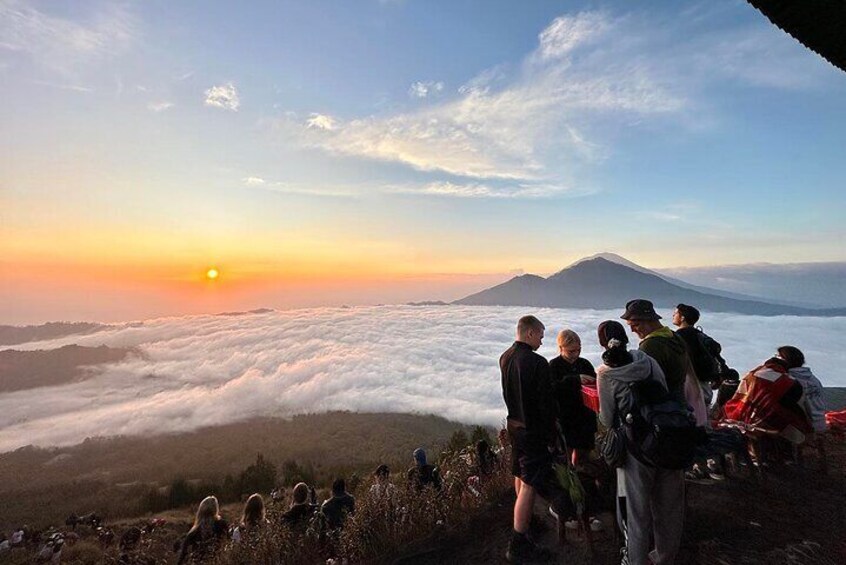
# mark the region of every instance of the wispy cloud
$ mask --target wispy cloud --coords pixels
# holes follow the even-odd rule
[[[715,30],[713,22],[696,20],[666,27],[651,14],[613,16],[606,12],[589,11],[557,17],[538,34],[536,47],[515,65],[501,64],[470,78],[452,94],[433,81],[413,83],[408,93],[414,98],[425,98],[438,91],[440,98],[425,106],[392,114],[349,118],[328,113],[314,114],[304,122],[285,117],[279,122],[289,140],[333,154],[401,164],[428,174],[431,178],[422,194],[448,194],[496,198],[504,194],[493,181],[511,181],[522,189],[507,192],[520,198],[546,192],[551,187],[569,187],[590,184],[586,173],[613,154],[615,141],[625,129],[662,127],[691,132],[713,126],[711,88],[728,80],[740,86],[791,88],[814,83],[811,57],[762,23]],[[668,211],[664,219],[680,214]]]
[[[409,96],[416,98],[425,98],[431,95],[441,93],[444,89],[444,83],[440,81],[418,81],[413,83],[409,88]]]
[[[524,199],[549,198],[564,195],[582,195],[592,191],[583,189],[579,190],[570,187],[561,185],[521,183],[517,182],[501,182],[496,184],[475,182],[461,183],[446,181],[437,181],[428,183],[385,186],[384,191],[393,193],[462,198]]]
[[[174,107],[174,103],[167,101],[160,102],[152,102],[147,105],[148,109],[152,111],[157,113],[162,112]]]
[[[76,92],[87,93],[95,92],[95,88],[85,86],[70,84],[63,84],[41,81],[34,81],[32,83],[51,88]]]
[[[483,180],[506,179],[547,185],[569,184],[572,169],[584,162],[603,158],[600,143],[591,140],[583,125],[589,122],[588,117],[612,113],[622,113],[640,116],[673,113],[685,107],[684,99],[664,86],[652,70],[636,61],[618,62],[615,54],[591,52],[590,57],[577,56],[578,48],[590,45],[620,23],[601,13],[589,12],[568,18],[559,18],[540,34],[536,50],[528,55],[518,72],[505,79],[503,67],[487,71],[459,88],[460,97],[418,110],[387,117],[358,118],[346,121],[331,117],[332,128],[316,128],[309,120],[302,142],[335,153],[406,164],[415,169]],[[428,95],[437,88],[437,83],[415,83],[410,92],[414,96]]]
[[[545,29],[540,33],[537,54],[540,58],[545,60],[562,58],[567,56],[578,47],[591,43],[601,37],[611,25],[607,16],[598,12],[586,12],[581,14],[562,16],[557,18]]]
[[[112,5],[98,12],[84,22],[54,15],[37,9],[30,3],[17,0],[3,0],[0,4],[0,47],[11,53],[25,54],[38,64],[60,74],[71,75],[86,65],[109,58],[123,51],[137,38],[135,17],[122,6]]]
[[[249,176],[242,179],[244,184],[248,186],[261,186],[266,184],[266,181],[262,178],[253,176]]]
[[[342,186],[337,185],[325,186],[313,183],[308,185],[297,183],[267,180],[261,177],[255,176],[249,176],[241,179],[243,185],[247,187],[260,189],[283,194],[291,194],[322,197],[340,197],[347,198],[359,196],[367,189],[363,186],[354,186],[350,185]]]
[[[213,86],[205,91],[205,105],[224,109],[237,112],[240,106],[240,102],[238,93],[233,83],[229,82],[222,85]]]
[[[334,118],[328,115],[316,113],[312,113],[306,121],[306,127],[309,129],[313,129],[331,131],[336,129],[337,125],[337,120]]]

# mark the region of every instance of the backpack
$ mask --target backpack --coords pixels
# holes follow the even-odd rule
[[[707,380],[716,383],[720,382],[730,370],[725,360],[721,355],[722,345],[714,339],[703,332],[701,328],[697,327],[697,335],[701,343],[711,359],[713,365],[712,378]]]
[[[625,418],[624,425],[626,436],[626,442],[629,453],[646,465],[666,469],[686,469],[693,463],[695,448],[707,440],[704,429],[696,426],[694,417],[687,404],[672,397],[661,383],[651,378],[629,384],[629,388],[633,402],[631,411]]]

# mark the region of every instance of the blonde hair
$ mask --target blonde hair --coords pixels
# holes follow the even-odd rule
[[[581,340],[577,333],[569,329],[565,329],[560,331],[557,337],[557,343],[559,347],[567,345],[574,345],[576,344],[581,345]]]
[[[244,507],[241,523],[247,527],[252,527],[264,522],[265,520],[265,506],[263,498],[260,494],[254,492],[247,500]]]
[[[209,529],[213,527],[214,522],[220,519],[218,499],[214,496],[208,496],[203,499],[198,507],[194,523],[191,529],[191,532],[195,531],[201,528],[205,528]]]
[[[308,484],[301,482],[294,486],[292,498],[294,504],[302,504],[306,502],[309,494]]]

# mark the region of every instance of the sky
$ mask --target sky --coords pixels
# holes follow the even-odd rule
[[[520,308],[454,306],[428,307],[396,306],[365,307],[300,309],[234,316],[183,316],[109,327],[97,333],[26,344],[18,349],[52,349],[72,342],[85,346],[135,347],[142,353],[117,363],[96,367],[90,379],[64,385],[0,393],[0,453],[26,445],[72,445],[94,435],[134,435],[185,431],[263,416],[279,417],[336,410],[436,414],[456,421],[500,427],[506,415],[502,396],[498,357],[513,342],[516,320],[527,312]],[[808,365],[825,386],[846,386],[841,368],[846,364],[846,351],[838,345],[846,329],[846,318],[764,317],[717,313],[704,316],[701,322],[706,332],[722,344],[725,360],[743,375],[774,354],[776,347],[790,342],[805,352]],[[618,318],[622,311],[540,309],[534,312],[548,326],[540,353],[549,360],[558,354],[555,337],[562,328],[571,328],[582,337],[583,356],[596,365],[602,362],[595,329],[602,320]]]
[[[207,0],[125,2],[0,0],[0,282],[0,323],[32,323],[61,319],[121,320],[267,306],[280,308],[458,298],[521,272],[552,273],[583,256],[610,250],[650,268],[706,267],[726,264],[842,261],[846,128],[846,75],[772,25],[746,2],[555,2],[364,0],[347,2],[258,0],[245,5]],[[213,266],[221,273],[215,282],[203,276]]]

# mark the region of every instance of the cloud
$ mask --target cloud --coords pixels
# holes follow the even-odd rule
[[[386,192],[436,196],[464,198],[493,198],[497,199],[534,198],[548,198],[568,193],[572,195],[579,194],[584,194],[584,191],[577,191],[565,186],[535,183],[501,183],[497,185],[481,183],[458,183],[446,181],[438,181],[422,184],[409,184],[386,187]]]
[[[147,105],[148,109],[152,111],[157,113],[165,111],[173,107],[174,103],[166,101],[160,102],[152,102]]]
[[[543,60],[558,59],[567,56],[578,47],[594,41],[603,35],[610,26],[608,16],[598,12],[584,12],[575,15],[558,17],[545,29],[538,36],[539,44],[537,55]]]
[[[418,170],[484,180],[503,179],[550,184],[570,184],[580,166],[602,160],[606,155],[600,143],[591,139],[591,120],[611,115],[656,116],[679,112],[685,105],[684,98],[666,86],[660,73],[632,56],[623,56],[611,45],[595,46],[587,55],[576,52],[578,46],[591,44],[593,39],[622,24],[601,13],[588,12],[568,18],[559,18],[540,34],[538,47],[526,57],[519,69],[507,77],[505,67],[491,68],[459,87],[459,97],[419,109],[386,117],[376,116],[347,120],[332,120],[332,128],[316,128],[310,120],[298,139],[305,145],[322,149],[331,153],[404,164]],[[422,97],[442,89],[437,82],[417,82],[410,89],[411,96]]]
[[[263,178],[251,176],[242,179],[245,185],[250,186],[261,186],[267,183]]]
[[[312,113],[306,122],[306,128],[311,129],[330,131],[337,129],[338,124],[337,120],[331,116],[317,113]]]
[[[408,92],[410,97],[419,98],[425,98],[431,94],[436,94],[442,92],[444,89],[444,83],[439,81],[438,82],[432,81],[426,81],[424,82],[418,81],[411,84]]]
[[[135,17],[124,8],[117,5],[110,6],[94,14],[88,21],[82,22],[49,14],[33,7],[31,3],[14,0],[3,0],[0,4],[0,47],[11,53],[24,54],[39,65],[64,75],[70,75],[86,66],[112,57],[124,51],[137,37]]]
[[[33,81],[33,83],[39,85],[57,89],[83,93],[90,93],[95,91],[95,89],[90,87],[78,85],[70,84],[60,84],[48,82],[40,81]]]
[[[234,85],[230,82],[222,85],[214,86],[205,91],[205,105],[224,109],[237,112],[240,106],[238,93]]]
[[[539,352],[549,359],[556,354],[554,335],[565,326],[583,335],[584,356],[598,364],[600,350],[593,335],[600,320],[618,318],[620,311],[533,309],[506,307],[430,307],[384,306],[378,307],[304,309],[235,316],[197,316],[149,320],[140,325],[114,327],[95,334],[28,344],[27,349],[54,348],[70,342],[89,346],[138,347],[145,356],[102,367],[98,375],[81,383],[0,394],[0,452],[26,445],[74,444],[91,435],[167,433],[257,417],[337,410],[435,413],[462,422],[499,425],[505,416],[497,360],[502,351],[512,343],[515,320],[530,311],[547,323],[547,340]],[[707,332],[723,344],[726,360],[743,373],[770,355],[777,344],[792,343],[802,348],[820,379],[828,386],[846,385],[841,369],[846,363],[846,353],[838,342],[846,330],[846,318],[776,318],[704,313],[702,322]]]

